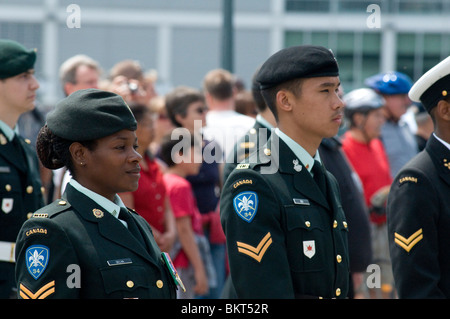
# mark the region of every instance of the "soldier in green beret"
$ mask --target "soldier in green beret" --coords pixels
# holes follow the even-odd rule
[[[40,131],[37,142],[38,156],[45,167],[55,170],[64,166],[71,172],[72,177],[61,198],[39,210],[24,224],[17,238],[16,255],[16,277],[19,298],[29,299],[44,298],[175,298],[176,284],[182,284],[167,254],[161,253],[155,241],[148,223],[134,211],[126,208],[117,193],[133,191],[138,187],[141,157],[137,151],[136,121],[127,104],[116,94],[95,89],[88,89],[75,92],[58,103],[53,111],[48,114],[46,124]]]
[[[40,86],[34,75],[34,65],[36,58],[36,50],[29,50],[15,41],[0,39],[0,203],[1,207],[0,212],[0,298],[8,298],[16,295],[13,291],[15,284],[14,276],[15,260],[14,253],[15,241],[20,228],[33,212],[44,205],[38,161],[35,152],[31,146],[29,140],[22,137],[18,134],[17,122],[20,115],[34,109],[35,105],[36,91]]]
[[[345,298],[348,292],[349,280],[349,265],[347,241],[348,226],[340,201],[340,196],[336,179],[323,168],[318,151],[322,138],[334,136],[340,127],[343,115],[343,104],[338,95],[340,83],[337,63],[333,53],[325,48],[316,46],[295,46],[278,51],[262,65],[257,77],[263,97],[277,120],[278,126],[271,135],[266,145],[238,165],[229,176],[223,188],[220,208],[222,225],[226,234],[231,278],[238,298]]]

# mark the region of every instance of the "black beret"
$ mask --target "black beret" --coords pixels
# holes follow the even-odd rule
[[[281,50],[272,55],[261,67],[256,79],[260,84],[260,89],[265,89],[270,88],[287,81],[298,78],[307,78],[329,76],[339,76],[338,64],[331,50],[325,48],[320,46],[307,45],[297,46],[289,47]]]
[[[111,92],[94,89],[84,89],[75,92],[57,103],[56,108],[47,115],[47,126],[54,134],[62,138],[73,141],[85,141],[97,139],[111,135],[123,129],[136,130],[137,123],[130,109],[121,96]]]
[[[3,79],[15,76],[22,73],[34,68],[34,64],[36,59],[36,50],[28,50],[20,44],[14,41],[5,39],[0,39],[0,79]]]

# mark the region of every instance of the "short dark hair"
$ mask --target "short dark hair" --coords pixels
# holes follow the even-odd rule
[[[36,143],[36,149],[38,157],[44,167],[52,170],[66,167],[76,180],[76,177],[69,147],[72,143],[77,142],[62,138],[56,135],[49,129],[47,125],[44,125],[39,132]],[[78,142],[93,152],[97,146],[97,140],[92,140],[88,141],[80,141]]]
[[[138,122],[148,113],[152,114],[152,112],[149,108],[149,107],[143,104],[133,102],[129,104],[130,109],[132,112],[137,122]]]
[[[278,122],[278,114],[276,106],[276,97],[277,93],[281,90],[286,90],[292,93],[296,96],[300,96],[301,92],[301,88],[304,78],[293,79],[282,83],[277,85],[277,86],[261,90],[261,93],[267,105],[272,112],[277,122]]]
[[[185,118],[189,105],[195,102],[204,102],[205,100],[203,94],[199,90],[192,88],[184,86],[180,86],[169,92],[165,97],[165,104],[168,116],[174,125],[178,127],[183,126],[177,121],[175,116],[178,114]]]
[[[196,137],[185,129],[181,130],[186,130],[186,134],[173,134],[171,133],[164,136],[161,141],[160,146],[160,158],[169,166],[167,167],[172,167],[178,164],[174,162],[172,156],[172,151],[174,147],[178,144],[183,142],[186,143],[185,145],[190,145],[191,148],[197,146],[201,147],[200,143]],[[182,146],[179,151],[182,152],[183,148]],[[180,130],[182,129],[177,129]]]
[[[260,86],[260,84],[256,81],[256,77],[258,73],[259,69],[259,67],[255,72],[252,78],[252,83],[251,90],[254,102],[258,111],[258,112],[262,112],[266,110],[267,109],[267,105],[261,93]]]

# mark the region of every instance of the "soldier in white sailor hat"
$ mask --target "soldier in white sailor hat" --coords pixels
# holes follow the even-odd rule
[[[391,256],[396,287],[400,298],[450,298],[450,247],[448,243],[450,239],[450,56],[423,75],[414,85],[408,94],[411,100],[422,103],[432,118],[435,129],[428,141],[425,149],[404,166],[394,179],[388,201],[388,230]]]

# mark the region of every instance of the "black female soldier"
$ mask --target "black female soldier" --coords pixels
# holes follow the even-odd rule
[[[39,210],[23,226],[18,236],[16,250],[16,278],[19,298],[175,298],[176,273],[159,249],[153,237],[150,227],[141,216],[125,207],[117,193],[135,190],[138,186],[141,156],[137,153],[136,121],[127,105],[120,96],[113,93],[92,89],[78,91],[61,101],[47,117],[47,123],[40,131],[37,142],[38,156],[45,167],[52,169],[66,167],[73,177],[66,187],[62,198]]]

